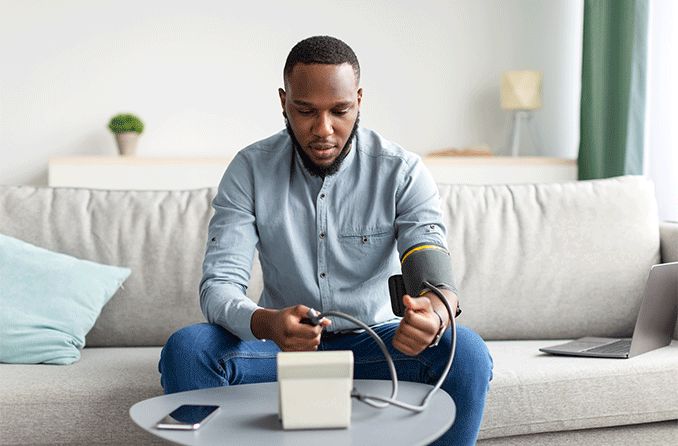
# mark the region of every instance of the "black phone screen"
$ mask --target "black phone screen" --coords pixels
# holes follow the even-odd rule
[[[178,427],[184,425],[188,427],[189,426],[194,429],[198,427],[201,423],[217,410],[220,407],[216,405],[181,405],[164,418],[157,426],[161,428],[171,428],[172,424]]]

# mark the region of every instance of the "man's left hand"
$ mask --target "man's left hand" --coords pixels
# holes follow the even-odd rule
[[[409,356],[416,356],[430,345],[440,329],[440,320],[438,316],[435,312],[430,298],[425,295],[417,298],[413,298],[406,294],[403,298],[403,303],[407,308],[394,337],[392,343],[394,348]]]

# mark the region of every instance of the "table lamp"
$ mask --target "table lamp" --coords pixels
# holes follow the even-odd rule
[[[542,72],[525,70],[523,71],[508,71],[503,73],[501,84],[501,105],[502,109],[513,111],[512,126],[510,140],[510,152],[512,156],[517,156],[521,145],[521,135],[528,131],[532,134],[533,144],[538,144],[535,132],[531,127],[532,114],[534,110],[541,108],[542,104],[541,93],[542,80],[543,76]]]

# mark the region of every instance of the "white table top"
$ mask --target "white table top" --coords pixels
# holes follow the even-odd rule
[[[284,431],[278,419],[278,382],[250,384],[190,391],[161,396],[139,402],[130,408],[130,415],[134,422],[150,433],[176,443],[190,445],[231,444],[294,446],[311,445],[335,446],[378,444],[391,446],[402,445],[426,445],[439,437],[451,427],[456,415],[456,409],[452,398],[442,390],[438,390],[429,402],[429,406],[423,413],[414,413],[398,408],[376,409],[354,399],[352,403],[351,426],[347,429],[294,430]],[[154,427],[155,423],[182,404],[214,404],[222,406],[220,412],[197,431],[181,431],[159,430]],[[431,386],[417,383],[399,381],[398,399],[410,403],[419,404]],[[389,396],[392,382],[375,380],[355,380],[355,387],[361,392]]]

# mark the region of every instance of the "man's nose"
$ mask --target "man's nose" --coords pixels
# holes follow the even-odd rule
[[[315,121],[313,130],[314,136],[325,138],[333,134],[334,133],[332,119],[328,113],[320,113]]]

